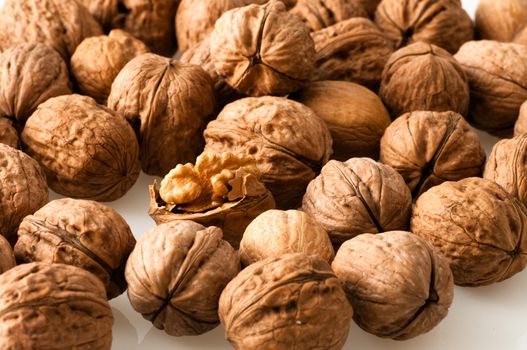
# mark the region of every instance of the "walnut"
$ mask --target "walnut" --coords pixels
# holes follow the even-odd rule
[[[255,263],[245,269],[229,283],[221,295],[219,311],[220,319],[225,329],[226,337],[236,349],[273,349],[278,350],[301,349],[316,349],[336,350],[342,348],[348,335],[349,326],[353,313],[340,284],[326,261],[316,256],[309,256],[302,254],[287,254],[280,257],[269,258]]]
[[[163,176],[178,164],[193,161],[202,150],[204,145],[202,134],[205,124],[215,109],[214,93],[209,76],[200,67],[183,63],[153,54],[145,54],[130,61],[117,76],[112,86],[108,102],[110,108],[124,115],[132,125],[137,126],[140,148],[140,155],[143,171],[151,175]]]
[[[177,336],[202,334],[214,328],[219,324],[217,308],[220,294],[229,281],[236,276],[240,269],[239,259],[234,250],[226,241],[222,240],[222,230],[216,227],[206,227],[190,221],[175,221],[155,227],[140,238],[128,261],[126,268],[126,279],[128,283],[128,296],[134,309],[142,314],[144,318],[152,322],[156,328],[164,329],[166,333]]]
[[[353,17],[368,17],[368,13],[364,7],[354,1],[344,0],[298,0],[296,5],[289,12],[301,18],[312,31],[317,31]]]
[[[4,6],[0,10],[0,48],[6,49],[17,44],[32,43],[42,43],[56,50],[67,63],[77,47],[85,38],[102,34],[102,30],[98,23],[88,12],[85,7],[74,0],[5,0]],[[52,72],[46,66],[47,73]]]
[[[351,18],[324,29],[312,33],[312,37],[315,43],[316,54],[315,69],[312,80],[345,80],[358,83],[374,90],[378,90],[384,67],[393,51],[392,45],[376,25],[368,19],[362,18]]]
[[[516,121],[521,104],[527,99],[527,90],[523,87],[527,79],[527,47],[523,45],[482,40],[484,41],[472,41],[463,45],[455,57],[463,68],[470,84],[470,111],[468,117],[469,121],[476,127],[496,135],[509,136]]]
[[[419,197],[414,208],[411,224],[411,231],[427,240],[445,255],[449,261],[456,284],[464,286],[477,286],[486,285],[504,280],[523,270],[527,262],[527,210],[521,202],[509,194],[498,185],[491,181],[479,178],[468,178],[455,182],[446,182],[429,190]]]
[[[4,237],[0,235],[0,275],[10,269],[14,267],[15,267],[16,263],[14,255],[11,247],[9,243]]]
[[[342,161],[355,157],[365,157],[378,158],[380,141],[385,129],[391,122],[389,114],[381,100],[377,95],[368,89],[357,84],[341,81],[319,81],[312,84],[289,97],[304,104],[309,107],[327,123],[333,139],[333,153],[332,158]]]
[[[84,94],[93,97],[98,103],[105,104],[109,94],[113,81],[124,66],[135,57],[148,52],[148,49],[146,45],[126,32],[121,30],[112,30],[108,36],[100,36],[87,38],[76,49],[71,59],[71,69],[77,83],[79,90]]]
[[[394,44],[397,49],[409,44],[421,41],[436,45],[454,54],[463,43],[473,39],[473,24],[471,19],[462,7],[460,0],[382,0],[375,13],[375,21],[387,36]]]
[[[460,64],[447,52],[439,47],[421,42],[400,49],[392,55],[384,68],[380,90],[380,94],[394,118],[408,112],[423,110],[434,111],[454,111],[466,116],[468,111],[470,91],[468,81]]]
[[[288,209],[297,207],[308,184],[317,174],[330,157],[332,140],[330,133],[323,120],[316,115],[311,109],[297,102],[279,97],[268,97],[255,98],[251,97],[239,100],[227,105],[214,121],[210,122],[204,132],[206,144],[205,150],[218,153],[227,152],[254,156],[261,174],[262,181],[273,195],[279,209]]]
[[[366,331],[381,337],[403,340],[412,338],[431,330],[446,316],[453,299],[453,279],[447,259],[437,253],[427,241],[409,232],[393,231],[379,234],[363,234],[344,243],[339,250],[332,264],[333,271],[342,283],[354,311],[354,319],[359,326]]]
[[[518,35],[527,27],[527,2],[524,0],[502,0],[498,1],[492,0],[480,0],[476,12],[476,30],[480,38],[485,39],[506,42],[516,41]]]
[[[445,181],[455,181],[466,177],[481,176],[485,162],[485,153],[478,136],[470,127],[460,114],[453,112],[438,112],[419,111],[405,114],[393,122],[387,129],[381,141],[381,161],[398,171],[402,176],[415,197],[435,186]]]
[[[110,350],[112,341],[112,326],[113,320],[112,311],[107,301],[104,287],[97,277],[80,268],[68,265],[58,264],[31,263],[18,266],[0,275],[0,342],[0,349],[87,349]]]
[[[356,4],[363,7],[367,12],[369,17],[373,17],[377,8],[378,4],[382,1],[380,0],[350,0],[352,1]]]
[[[39,162],[46,173],[49,186],[55,191],[66,196],[104,201],[111,201],[121,197],[131,188],[139,176],[138,145],[133,131],[124,118],[103,106],[97,104],[92,98],[78,95],[67,95],[53,98],[40,105],[36,111],[28,120],[21,136],[25,151]]]
[[[275,0],[271,0],[266,5],[252,5],[231,10],[222,15],[217,21],[211,37],[211,52],[216,70],[228,83],[238,91],[247,95],[255,96],[270,95],[285,95],[298,89],[308,82],[314,69],[315,49],[307,27],[298,17],[287,12],[283,3]]]
[[[5,144],[14,148],[19,148],[19,136],[18,132],[15,128],[12,121],[6,118],[0,117],[0,143]]]
[[[527,133],[527,101],[525,101],[520,107],[519,115],[514,128],[514,136],[519,136],[523,134]]]
[[[411,194],[402,177],[392,168],[368,158],[353,158],[345,162],[331,160],[322,169],[321,174],[310,183],[302,203],[302,210],[314,217],[328,233],[336,249],[345,241],[363,233],[377,233],[394,230],[407,230],[412,203]]]

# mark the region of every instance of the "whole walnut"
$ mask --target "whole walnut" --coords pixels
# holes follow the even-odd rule
[[[94,98],[98,103],[105,104],[109,94],[113,81],[124,66],[132,59],[149,51],[146,45],[126,32],[121,30],[116,29],[111,31],[108,35],[87,38],[76,49],[71,59],[71,70],[80,91],[84,94]]]
[[[363,233],[379,233],[394,230],[404,230],[408,228],[412,199],[411,194],[402,177],[392,168],[368,158],[352,158],[345,162],[331,160],[322,169],[321,174],[310,183],[302,202],[302,210],[311,215],[328,233],[336,249],[345,241]]]
[[[412,192],[413,196],[417,197],[428,189],[445,181],[454,181],[473,176],[481,176],[485,163],[485,152],[477,135],[460,114],[453,112],[439,112],[418,111],[408,113],[395,120],[387,129],[381,141],[381,162],[390,166],[399,172]]]
[[[56,192],[66,196],[104,201],[110,201],[120,198],[131,188],[138,178],[140,171],[137,140],[132,129],[124,118],[103,106],[97,104],[92,98],[78,95],[68,95],[53,98],[40,105],[36,111],[28,120],[21,136],[25,152],[39,162],[46,174],[49,186]]]
[[[524,134],[527,133],[527,101],[525,101],[520,107],[519,115],[514,128],[514,136],[519,136]]]
[[[176,60],[152,54],[144,54],[132,60],[123,68],[114,81],[108,101],[108,107],[122,114],[136,129],[139,139],[141,164],[144,172],[151,175],[163,176],[178,164],[193,161],[202,150],[204,145],[202,132],[215,107],[214,93],[210,78],[204,70],[197,66],[181,63]]]
[[[68,265],[60,264],[31,263],[18,266],[0,275],[0,349],[47,349],[51,350],[70,349],[90,349],[111,350],[113,315],[107,300],[104,286],[96,276],[80,268]]]
[[[476,31],[481,39],[495,40],[505,42],[516,41],[518,34],[522,32],[527,26],[527,0],[502,0],[498,1],[492,0],[480,0],[477,8],[475,18],[476,22]]]
[[[5,144],[14,148],[19,148],[19,136],[18,132],[15,128],[12,121],[6,118],[0,117],[0,143]]]
[[[297,102],[283,98],[266,96],[257,98],[250,97],[236,101],[226,106],[214,121],[210,122],[204,132],[206,144],[205,150],[218,153],[226,152],[249,155],[255,157],[263,184],[273,193],[278,209],[290,209],[298,206],[308,184],[319,172],[322,167],[330,158],[332,141],[330,133],[323,120],[307,107]]]
[[[285,211],[277,210],[268,210],[257,217],[248,225],[241,241],[239,251],[241,262],[246,266],[271,257],[276,257],[290,253],[303,253],[307,255],[316,255],[330,263],[334,257],[334,251],[331,242],[327,233],[311,216],[301,211],[295,210],[289,210]]]
[[[139,312],[157,328],[173,336],[196,335],[204,333],[214,328],[219,324],[218,313],[218,301],[221,293],[227,284],[240,270],[239,258],[232,247],[222,239],[222,230],[216,227],[206,227],[190,221],[175,221],[155,227],[140,238],[128,261],[126,268],[126,279],[128,283],[128,297],[134,309]]]
[[[436,45],[453,54],[457,51],[462,44],[473,39],[474,33],[472,20],[462,7],[460,0],[382,0],[378,6],[375,15],[375,21],[385,34],[394,44],[397,49],[412,43],[421,41]]]
[[[368,12],[364,7],[354,1],[344,0],[298,0],[296,5],[289,12],[301,18],[312,31],[317,31],[352,17],[368,17]]]
[[[67,63],[77,47],[85,38],[103,34],[100,26],[87,10],[75,0],[5,0],[3,6],[0,10],[0,51],[19,44],[33,43],[42,43],[56,50]],[[41,67],[46,74],[51,74],[50,66]]]
[[[16,263],[14,255],[11,247],[8,241],[1,235],[0,236],[0,275],[10,269],[16,266]]]
[[[423,110],[434,111],[454,111],[466,116],[468,111],[470,93],[468,80],[461,65],[446,51],[439,47],[422,42],[418,42],[398,50],[392,55],[384,68],[380,90],[380,94],[394,118],[408,112]]]
[[[479,178],[469,178],[454,182],[446,182],[429,190],[419,197],[414,208],[411,223],[411,231],[430,242],[448,258],[454,277],[455,284],[465,286],[480,286],[502,281],[523,270],[527,262],[527,209],[520,201],[506,192],[502,187],[491,181]]]
[[[306,105],[325,121],[331,133],[333,141],[333,159],[344,161],[354,157],[369,157],[377,159],[379,155],[379,147],[381,138],[386,128],[390,123],[390,116],[380,98],[370,90],[357,84],[343,81],[319,81],[312,84],[289,97]]]
[[[101,279],[105,286],[109,299],[116,297],[126,291],[126,282],[124,278],[124,268],[128,257],[135,245],[135,240],[128,225],[122,217],[113,209],[97,202],[65,198],[55,200],[50,202],[32,215],[25,216],[18,229],[18,240],[14,248],[15,257],[19,263],[39,262],[50,263],[59,263],[77,266],[89,271]]]
[[[339,250],[332,264],[332,269],[341,282],[354,311],[354,320],[362,329],[377,336],[399,340],[406,340],[427,332],[436,326],[447,314],[453,300],[453,278],[447,259],[440,254],[425,240],[409,232],[399,231],[392,231],[379,234],[363,234],[345,242]]]
[[[328,263],[321,258],[313,255],[309,256],[302,254],[288,254],[278,257],[273,257],[255,263],[244,269],[227,285],[220,298],[219,316],[226,333],[226,337],[232,344],[235,349],[283,350],[298,349],[314,349],[337,350],[342,348],[348,335],[349,326],[353,313],[340,283],[332,271]]]
[[[287,12],[283,3],[275,0],[271,0],[266,5],[251,5],[227,11],[217,21],[211,37],[211,52],[217,73],[226,79],[228,84],[241,93],[252,96],[275,95],[284,95],[299,89],[308,82],[314,69],[315,51],[313,40],[310,36],[308,27],[296,16]]]
[[[468,120],[476,127],[499,136],[510,136],[519,112],[520,106],[527,98],[527,90],[523,87],[527,77],[527,46],[516,44],[482,40],[484,41],[472,41],[463,45],[455,57],[463,68],[470,84],[470,105]]]
[[[0,181],[2,190],[0,193],[0,235],[4,235],[12,244],[16,239],[16,234],[19,224],[25,216],[33,213],[48,202],[48,189],[44,172],[36,161],[24,153],[4,144],[0,144]]]

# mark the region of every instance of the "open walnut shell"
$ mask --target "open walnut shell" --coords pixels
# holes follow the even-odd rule
[[[12,248],[11,247],[8,241],[1,235],[0,236],[0,275],[10,269],[17,265],[16,264],[16,263]]]
[[[347,0],[298,0],[296,5],[289,12],[301,18],[312,31],[317,31],[353,17],[368,17],[368,13],[366,9],[356,2]]]

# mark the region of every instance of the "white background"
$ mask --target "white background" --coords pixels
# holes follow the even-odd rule
[[[446,319],[431,332],[408,341],[400,342],[378,338],[363,331],[353,323],[344,350],[358,349],[421,350],[477,349],[481,350],[500,349],[523,350],[527,349],[527,270],[508,280],[491,286],[475,288],[455,288],[454,302]],[[194,337],[172,337],[156,329],[132,309],[125,294],[111,301],[115,320],[113,349],[120,350],[153,349],[177,349],[181,350],[208,349],[231,349],[229,343],[224,340],[223,330],[221,326],[206,334]],[[154,178],[142,174],[135,186],[124,198],[109,204],[120,212],[128,222],[137,238],[153,226],[153,221],[147,216],[148,200],[148,186]],[[488,153],[496,140],[480,132],[483,141]],[[472,16],[478,0],[464,0],[463,5]],[[53,193],[51,199],[60,198]],[[1,7],[5,0],[0,0]]]

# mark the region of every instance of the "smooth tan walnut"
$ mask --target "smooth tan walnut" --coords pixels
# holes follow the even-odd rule
[[[498,1],[490,0],[480,0],[477,7],[475,19],[476,31],[481,39],[494,40],[505,42],[517,41],[519,35],[527,26],[527,0],[502,0]]]
[[[11,147],[18,149],[19,147],[19,136],[18,132],[15,128],[12,121],[9,119],[0,117],[0,143],[5,144]]]
[[[317,31],[353,17],[367,17],[368,13],[366,9],[355,1],[343,0],[298,0],[295,6],[289,12],[301,18],[312,31]]]
[[[12,248],[11,247],[8,241],[1,235],[0,236],[0,275],[2,274],[8,270],[16,266],[16,263]]]
[[[527,133],[527,101],[520,106],[520,109],[518,118],[515,124],[514,131],[514,137],[519,136],[524,134]]]

